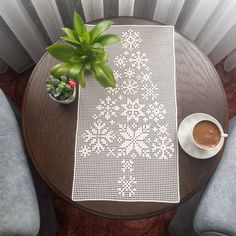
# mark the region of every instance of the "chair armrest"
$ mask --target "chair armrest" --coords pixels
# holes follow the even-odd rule
[[[222,158],[217,169],[212,177],[209,182],[202,196],[194,217],[194,228],[197,233],[202,236],[212,235],[225,235],[236,236],[236,116],[230,122],[230,128],[229,135]]]
[[[40,222],[37,198],[35,192],[34,186],[25,154],[20,132],[18,125],[13,112],[3,92],[0,89],[0,235],[37,235],[40,227]]]

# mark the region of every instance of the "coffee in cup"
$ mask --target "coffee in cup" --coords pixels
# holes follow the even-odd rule
[[[219,143],[221,139],[221,132],[218,126],[214,123],[208,120],[204,120],[199,122],[194,126],[193,131],[193,138],[196,145],[205,148],[212,148],[216,147]]]

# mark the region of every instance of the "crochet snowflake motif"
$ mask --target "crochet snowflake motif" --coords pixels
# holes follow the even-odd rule
[[[108,158],[115,158],[120,160],[120,177],[116,180],[117,192],[121,198],[131,198],[139,191],[138,187],[138,179],[135,170],[135,163],[138,158],[153,159],[163,161],[173,158],[175,147],[174,143],[170,136],[168,124],[165,122],[165,118],[168,113],[164,103],[159,100],[159,93],[157,85],[152,81],[152,69],[149,64],[149,58],[147,53],[141,50],[142,39],[139,32],[130,29],[122,33],[121,42],[124,51],[119,51],[119,55],[114,56],[114,74],[117,84],[115,89],[108,88],[106,97],[98,100],[93,118],[94,122],[92,126],[84,132],[83,136],[84,144],[79,148],[79,152],[82,157],[87,158],[93,153],[102,154]]]

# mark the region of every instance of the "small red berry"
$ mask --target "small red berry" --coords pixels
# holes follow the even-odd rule
[[[76,87],[76,81],[71,79],[69,81],[68,79],[68,84],[72,87]]]

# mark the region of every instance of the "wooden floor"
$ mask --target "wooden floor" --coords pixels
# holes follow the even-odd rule
[[[168,236],[167,227],[174,214],[174,211],[169,212],[160,216],[141,220],[125,221],[110,220],[95,216],[91,214],[82,211],[70,205],[54,193],[52,191],[52,197],[55,210],[57,217],[59,228],[57,235],[60,236],[133,236]],[[6,73],[0,75],[0,88],[21,107],[26,86],[30,75],[33,69],[33,67],[21,74],[18,74],[9,68]],[[227,98],[230,116],[231,117],[236,114],[236,68],[227,74],[223,68],[223,59],[216,67],[217,70],[223,83]]]

